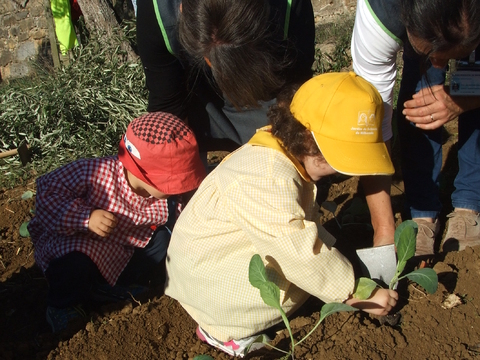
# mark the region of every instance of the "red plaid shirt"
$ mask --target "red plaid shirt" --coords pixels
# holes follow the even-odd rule
[[[113,286],[133,254],[135,247],[143,248],[147,245],[156,226],[166,224],[168,217],[167,199],[159,200],[153,197],[145,198],[134,193],[126,180],[122,163],[116,157],[111,157],[79,160],[62,167],[37,179],[36,214],[28,226],[35,249],[35,260],[42,270],[46,270],[50,261],[75,251],[88,255],[97,266],[103,276]],[[90,214],[93,209],[102,209],[110,212],[118,218],[117,226],[108,237],[103,238],[89,231],[88,227]]]

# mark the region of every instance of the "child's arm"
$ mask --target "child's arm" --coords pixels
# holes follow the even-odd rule
[[[88,225],[88,229],[98,235],[102,237],[107,237],[113,230],[117,224],[117,218],[111,213],[107,211],[101,209],[97,209],[92,211],[90,217]]]
[[[357,308],[368,313],[381,316],[386,315],[394,308],[396,304],[398,299],[398,295],[396,291],[387,289],[381,289],[377,288],[372,294],[369,299],[365,300],[361,300],[351,297],[345,301],[346,304]]]
[[[62,167],[37,179],[36,212],[35,219],[46,229],[59,234],[70,235],[78,231],[88,231],[88,227],[89,219],[93,209],[87,202],[86,199],[90,190],[88,175],[93,172],[90,168],[95,162],[89,159],[73,162]]]

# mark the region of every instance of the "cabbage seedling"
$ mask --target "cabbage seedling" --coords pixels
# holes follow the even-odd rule
[[[415,255],[416,243],[416,237],[418,230],[418,226],[413,220],[407,220],[398,226],[395,232],[394,242],[397,249],[397,265],[395,274],[389,285],[389,289],[395,289],[400,280],[407,278],[423,287],[430,294],[436,292],[438,285],[438,277],[435,271],[430,268],[421,268],[402,275],[408,260]],[[357,283],[357,294],[362,294],[357,298],[364,299],[368,298],[373,290],[379,285],[373,280],[366,278],[360,278]]]
[[[256,254],[251,259],[249,267],[249,280],[252,285],[260,290],[260,294],[265,304],[277,309],[279,311],[289,333],[291,341],[291,348],[289,352],[279,349],[266,342],[263,343],[285,354],[286,359],[289,355],[294,360],[294,352],[295,346],[301,343],[312,334],[323,320],[328,316],[334,313],[342,311],[356,311],[358,309],[343,303],[328,303],[322,306],[319,320],[312,330],[299,341],[295,342],[287,316],[280,304],[280,289],[276,284],[268,280],[266,273],[265,267],[260,255]]]
[[[430,268],[423,268],[415,270],[402,276],[401,275],[407,263],[407,261],[415,255],[416,243],[416,238],[418,230],[418,226],[413,220],[407,220],[398,226],[395,232],[395,237],[394,239],[397,250],[397,270],[389,285],[390,290],[391,289],[395,288],[398,281],[406,277],[423,287],[427,292],[432,294],[437,290],[438,284],[438,277],[435,271]]]

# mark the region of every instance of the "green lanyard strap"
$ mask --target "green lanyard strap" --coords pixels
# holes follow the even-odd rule
[[[291,10],[292,4],[292,0],[287,0],[287,5],[285,18],[284,29],[284,40],[286,40],[288,36],[289,23]]]
[[[153,3],[156,16],[158,24],[159,24],[167,49],[172,55],[175,55],[170,44],[168,36],[161,18],[160,13],[158,6],[157,0],[153,0]]]

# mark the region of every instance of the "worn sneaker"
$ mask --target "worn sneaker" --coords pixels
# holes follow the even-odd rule
[[[443,252],[454,251],[459,251],[463,250],[468,246],[472,247],[473,246],[480,245],[480,215],[470,211],[458,210],[451,213],[446,216],[449,218],[448,223],[447,231],[443,245]]]
[[[134,299],[141,294],[145,293],[148,289],[147,287],[139,285],[122,286],[116,285],[112,287],[108,284],[102,284],[95,286],[92,296],[94,301],[101,302],[114,302],[129,301]]]
[[[416,240],[416,245],[415,256],[425,256],[434,254],[434,244],[440,230],[440,224],[438,218],[433,224],[423,219],[416,218],[412,219],[418,224],[418,230]]]
[[[86,318],[86,313],[80,304],[76,306],[64,308],[59,308],[48,306],[46,312],[46,319],[52,329],[53,333],[57,333],[61,331],[66,329],[69,323],[70,322],[76,319]]]
[[[228,354],[232,356],[237,356],[243,358],[246,354],[250,352],[261,348],[265,346],[265,343],[272,340],[266,335],[262,334],[250,337],[243,338],[238,340],[231,340],[228,342],[222,342],[216,339],[211,336],[199,326],[198,326],[196,330],[196,334],[201,341],[205,342],[214,347],[219,349]]]

